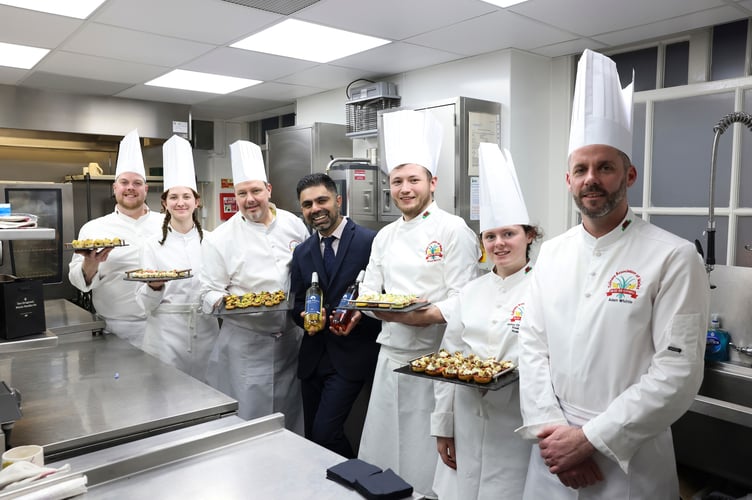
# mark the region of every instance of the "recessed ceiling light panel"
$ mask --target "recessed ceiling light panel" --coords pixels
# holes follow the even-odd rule
[[[481,0],[486,2],[500,7],[505,8],[521,3],[528,1],[529,0]]]
[[[13,68],[30,69],[40,61],[50,51],[47,49],[25,46],[0,42],[0,66],[13,67]]]
[[[174,70],[162,76],[145,83],[144,85],[172,88],[185,90],[218,94],[226,94],[261,83],[261,81],[227,76],[183,70]]]
[[[322,63],[325,63],[389,43],[391,41],[383,39],[323,26],[293,19],[289,19],[231,45],[232,47]]]

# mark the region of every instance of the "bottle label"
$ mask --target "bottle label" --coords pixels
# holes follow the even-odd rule
[[[338,308],[341,308],[348,305],[349,301],[352,300],[354,293],[348,293],[346,292],[342,297],[339,304],[338,303]]]
[[[321,311],[321,296],[317,295],[312,295],[307,297],[305,307],[305,314],[319,314]]]

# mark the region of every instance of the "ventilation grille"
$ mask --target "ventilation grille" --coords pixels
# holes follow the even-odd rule
[[[261,10],[282,15],[289,15],[305,8],[320,1],[321,0],[222,0],[228,3],[236,4]]]

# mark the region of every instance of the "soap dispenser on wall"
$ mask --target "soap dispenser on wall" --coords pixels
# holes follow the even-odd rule
[[[716,312],[711,315],[710,327],[707,332],[706,341],[705,360],[710,361],[729,361],[729,349],[730,337],[727,331],[723,330],[720,325],[720,318]]]

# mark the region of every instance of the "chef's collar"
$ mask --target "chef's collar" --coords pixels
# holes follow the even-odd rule
[[[417,223],[424,220],[428,219],[439,209],[434,199],[423,211],[423,212],[406,222],[403,215],[398,219],[405,224],[410,224]]]
[[[505,285],[513,285],[525,278],[526,275],[533,271],[533,265],[529,262],[519,270],[512,274],[504,278],[500,276],[494,272],[490,273],[496,276],[494,277]]]
[[[144,209],[144,213],[140,216],[139,215],[139,219],[144,216],[148,215],[151,211],[149,207],[145,203],[142,205]],[[122,216],[127,217],[131,219],[134,219],[133,218],[124,213],[119,210],[117,205],[115,205],[115,213]]]
[[[589,241],[594,246],[602,248],[606,247],[619,240],[623,235],[628,233],[634,226],[636,217],[629,206],[626,215],[614,229],[605,235],[599,238],[595,238],[585,230],[584,225],[581,225],[582,234],[586,235],[586,241]]]

